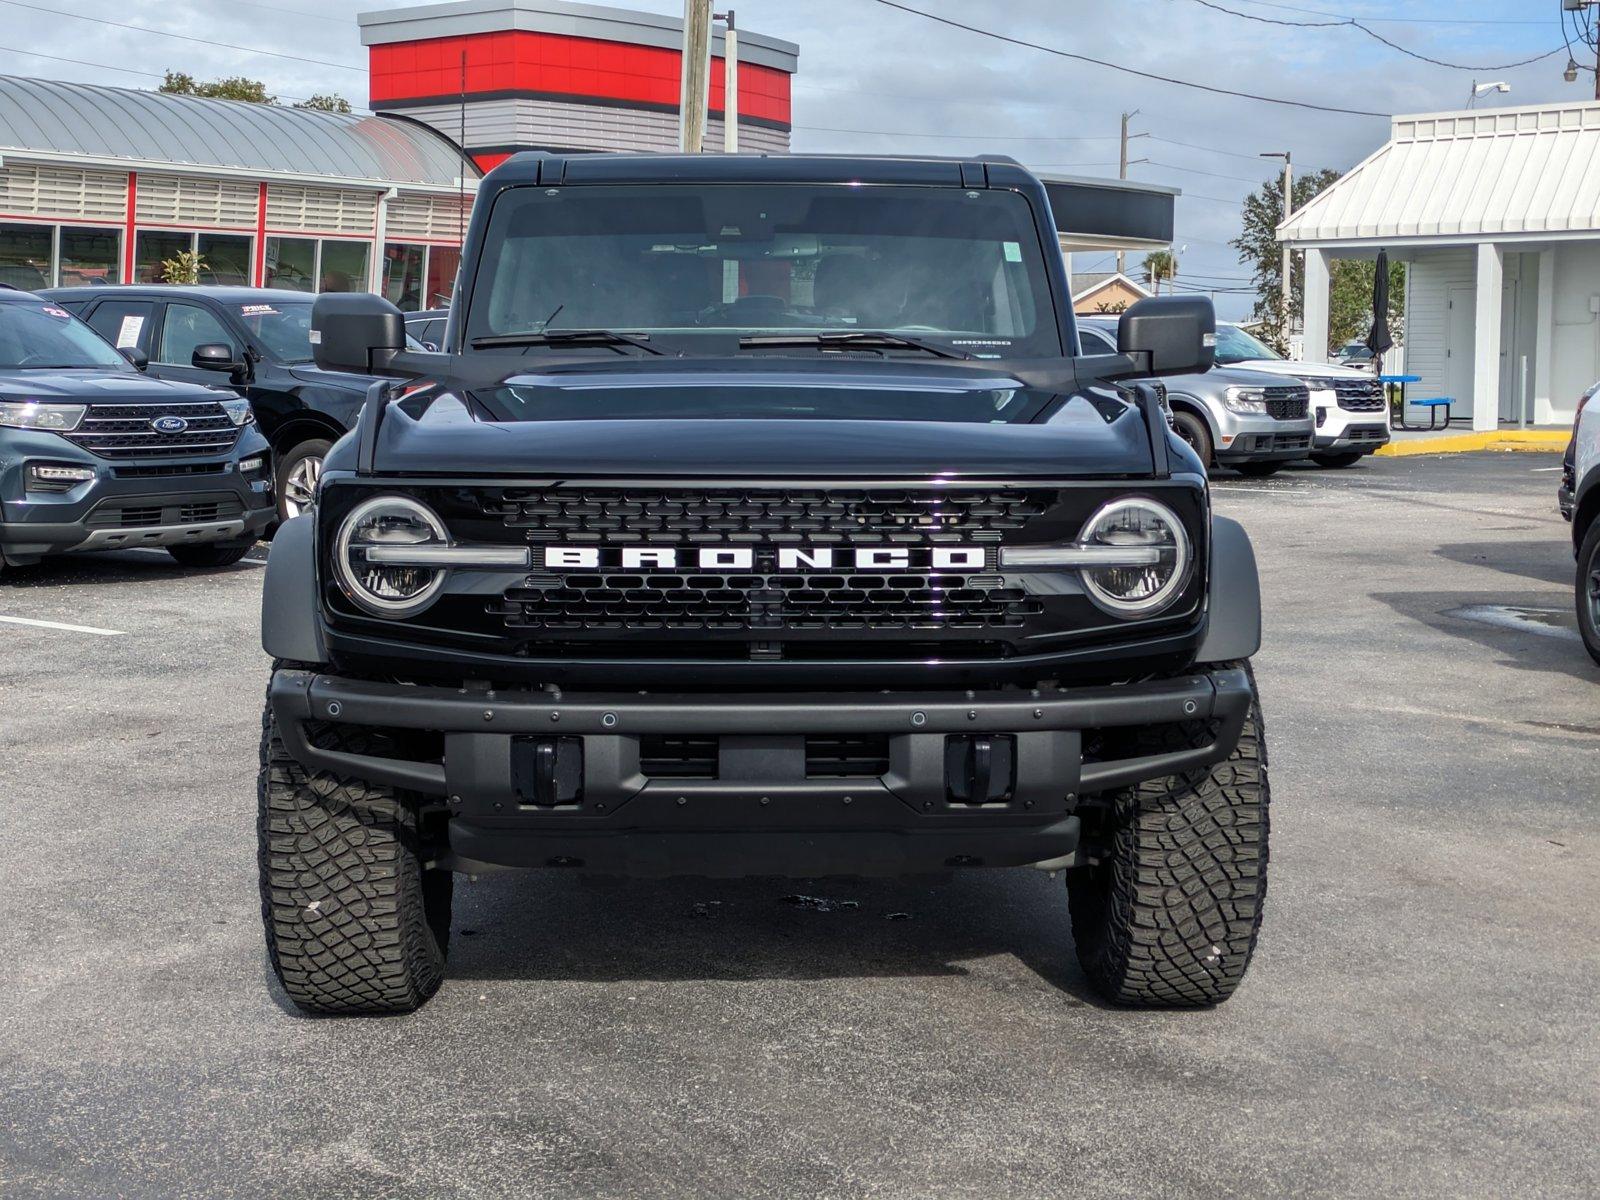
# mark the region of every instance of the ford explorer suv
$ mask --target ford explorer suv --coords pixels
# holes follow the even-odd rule
[[[1081,353],[1056,232],[1115,208],[1071,188],[1054,193],[1012,160],[519,154],[481,181],[441,353],[407,351],[402,313],[376,295],[322,295],[313,311],[313,346],[323,369],[378,375],[354,431],[328,452],[316,508],[279,529],[263,586],[263,646],[272,659],[258,780],[258,858],[266,946],[279,986],[310,1013],[388,1013],[416,1008],[445,980],[454,874],[511,869],[640,876],[893,875],[1018,868],[1061,874],[1084,976],[1111,1002],[1134,1006],[1210,1006],[1235,992],[1254,950],[1266,887],[1269,786],[1251,659],[1261,636],[1256,564],[1244,529],[1212,512],[1204,464],[1168,426],[1154,380],[1208,369],[1216,323],[1209,301],[1191,296],[1145,300],[1120,318],[1115,352]]]
[[[215,567],[235,563],[252,548],[274,516],[269,448],[252,423],[249,404],[229,389],[152,379],[63,307],[33,294],[0,287],[0,570],[34,563],[43,556],[70,551],[161,547],[186,566]]]

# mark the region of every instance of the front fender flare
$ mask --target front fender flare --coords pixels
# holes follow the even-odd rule
[[[316,577],[314,514],[308,513],[290,519],[279,526],[271,544],[262,595],[262,645],[267,654],[274,658],[320,665],[328,660],[322,633]]]
[[[1258,570],[1252,543],[1242,525],[1228,518],[1213,517],[1211,535],[1211,564],[1208,594],[1208,625],[1196,659],[1202,663],[1229,662],[1251,658],[1261,645],[1262,616]]]

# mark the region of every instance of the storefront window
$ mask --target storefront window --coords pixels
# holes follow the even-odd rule
[[[368,243],[326,240],[321,243],[320,291],[333,292],[366,291],[368,284],[368,259],[369,247]]]
[[[312,239],[267,238],[265,250],[265,278],[263,282],[265,287],[304,292],[316,292],[316,241]]]
[[[450,305],[456,276],[459,268],[461,255],[457,247],[434,246],[429,249],[427,276],[427,292],[423,308],[442,308]]]
[[[198,235],[198,249],[202,262],[199,279],[203,285],[246,286],[251,282],[251,256],[252,240],[249,236],[202,233]]]
[[[413,311],[423,308],[425,246],[400,243],[387,243],[384,249],[383,296],[402,310]]]
[[[60,237],[60,286],[75,286],[121,283],[121,238],[120,231],[110,229],[86,229],[62,226]]]
[[[193,249],[193,234],[142,230],[136,234],[135,277],[134,282],[144,284],[166,282],[162,263]]]
[[[52,227],[9,224],[0,224],[0,282],[26,290],[34,290],[51,286],[52,262]]]

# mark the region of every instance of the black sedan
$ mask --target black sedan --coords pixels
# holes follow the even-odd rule
[[[273,448],[280,520],[294,516],[312,504],[325,452],[354,422],[373,378],[322,370],[313,363],[309,334],[314,295],[287,291],[233,287],[131,286],[59,288],[43,293],[77,314],[114,346],[147,359],[146,371],[156,378],[217,383],[221,374],[250,401],[260,429]]]

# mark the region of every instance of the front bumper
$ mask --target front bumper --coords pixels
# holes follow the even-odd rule
[[[245,431],[227,458],[109,461],[87,453],[56,435],[6,429],[0,455],[0,548],[7,564],[24,565],[46,555],[81,550],[104,550],[234,541],[261,536],[274,518],[269,446],[252,428]],[[31,463],[91,467],[95,477],[61,492],[29,491],[27,469]],[[240,462],[260,458],[262,467],[249,473],[240,472]]]
[[[1228,464],[1243,462],[1286,461],[1304,457],[1310,452],[1313,434],[1313,424],[1310,416],[1295,420],[1279,420],[1263,415],[1237,414],[1218,404],[1209,406],[1218,429],[1218,437],[1214,447],[1214,456],[1219,463]]]
[[[1360,424],[1352,423],[1347,425],[1336,435],[1318,435],[1313,442],[1316,453],[1344,453],[1348,452],[1371,453],[1385,445],[1392,439],[1388,425],[1379,423]]]
[[[449,814],[449,853],[439,864],[468,871],[487,866],[570,866],[633,875],[896,874],[942,870],[955,865],[1011,866],[1070,858],[1078,850],[1078,797],[1215,764],[1233,752],[1251,703],[1251,684],[1243,670],[1222,670],[1120,686],[1004,692],[980,699],[971,693],[680,695],[503,693],[377,683],[285,669],[275,674],[268,697],[284,746],[305,768],[394,786],[439,799]],[[1002,799],[970,804],[954,799],[949,784],[950,739],[1003,739],[1012,749],[1011,785]],[[442,735],[439,757],[416,762],[326,748],[310,722]],[[883,735],[888,769],[873,777],[807,777],[807,737]],[[581,791],[567,803],[549,803],[529,794],[525,764],[535,747],[559,740],[581,746]],[[640,761],[643,738],[715,737],[717,767],[711,777],[652,777]],[[1106,759],[1093,752],[1105,731],[1191,723],[1207,732],[1172,749]]]

